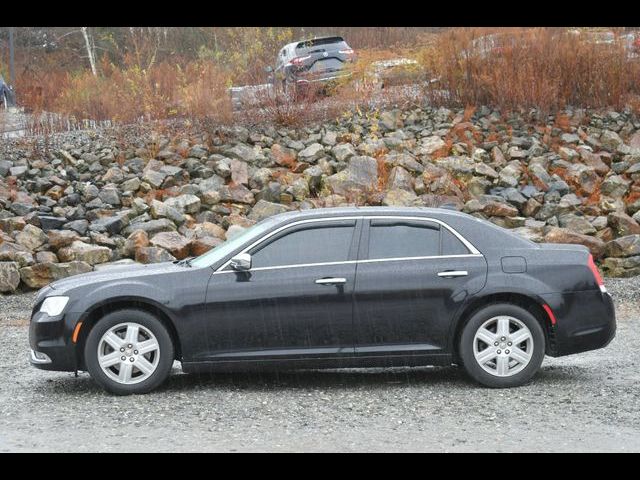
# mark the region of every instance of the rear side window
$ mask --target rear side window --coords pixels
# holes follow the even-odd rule
[[[398,222],[371,220],[369,235],[369,259],[377,259],[411,257],[434,256],[440,255],[440,232],[439,225],[425,222]]]
[[[446,228],[441,228],[441,255],[461,255],[468,254],[469,250],[465,246],[457,237]]]
[[[408,258],[415,257],[425,257],[445,255],[458,255],[469,254],[468,250],[460,240],[446,228],[442,227],[437,223],[422,221],[371,220],[369,232],[368,259]]]
[[[265,244],[260,245],[251,251],[253,268],[346,261],[348,258],[355,226],[355,221],[340,225],[320,226],[311,226],[297,229],[281,236]]]

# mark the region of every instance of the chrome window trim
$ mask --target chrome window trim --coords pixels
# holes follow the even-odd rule
[[[350,216],[308,219],[296,221],[282,226],[255,241],[240,251],[236,253],[217,269],[212,274],[227,273],[238,273],[234,270],[224,270],[230,263],[232,257],[246,252],[280,232],[288,228],[303,224],[310,223],[329,222],[339,220],[389,219],[393,219],[419,221],[431,222],[436,223],[450,231],[454,236],[460,240],[471,253],[466,254],[410,257],[399,257],[375,259],[357,260],[351,260],[336,262],[326,262],[303,264],[280,265],[276,266],[251,268],[249,271],[256,271],[317,266],[351,264],[396,261],[405,261],[450,258],[479,257],[484,257],[475,247],[475,246],[454,229],[444,222],[440,220],[428,217],[405,216],[389,215],[369,215],[361,216]]]

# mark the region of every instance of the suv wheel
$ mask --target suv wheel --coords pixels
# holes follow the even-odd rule
[[[85,363],[92,378],[109,392],[119,395],[146,393],[158,387],[169,375],[174,359],[174,347],[166,327],[155,316],[140,310],[128,309],[110,313],[101,319],[90,331],[85,344]]]
[[[539,369],[545,355],[545,335],[539,322],[530,312],[518,306],[510,304],[492,304],[478,311],[469,319],[462,332],[459,345],[459,352],[464,368],[471,377],[485,386],[499,388],[520,386],[530,380]]]

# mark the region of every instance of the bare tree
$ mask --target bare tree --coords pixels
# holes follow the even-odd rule
[[[92,36],[88,30],[88,27],[81,27],[81,31],[83,35],[88,56],[93,76],[97,76],[96,58],[95,49],[95,45]]]

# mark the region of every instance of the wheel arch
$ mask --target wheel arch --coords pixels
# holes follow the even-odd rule
[[[456,362],[459,362],[459,356],[458,347],[461,334],[464,327],[469,320],[476,312],[485,307],[492,304],[505,303],[513,304],[523,308],[533,315],[540,324],[545,335],[545,342],[547,354],[553,353],[555,349],[555,340],[554,329],[550,319],[543,307],[544,302],[534,294],[519,292],[493,292],[472,299],[468,304],[463,307],[456,321],[451,339],[450,348]]]
[[[112,298],[93,306],[82,315],[80,322],[82,322],[78,336],[75,350],[77,365],[82,368],[87,368],[84,364],[84,346],[89,333],[101,318],[110,313],[120,310],[130,309],[143,311],[153,315],[164,324],[168,331],[175,349],[175,359],[179,361],[182,357],[182,348],[179,335],[171,317],[161,305],[147,298],[135,297],[128,296]]]

